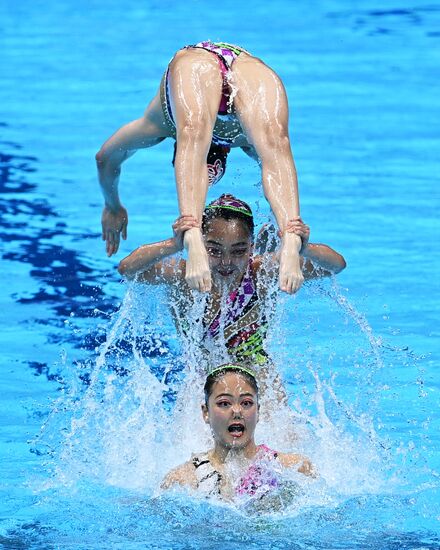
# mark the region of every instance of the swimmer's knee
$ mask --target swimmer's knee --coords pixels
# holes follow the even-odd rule
[[[209,145],[212,138],[212,130],[214,122],[207,112],[202,112],[195,114],[193,112],[191,117],[187,117],[178,123],[176,134],[177,142],[179,143],[204,142]]]
[[[265,122],[259,126],[258,133],[259,148],[264,151],[272,151],[276,150],[282,152],[290,152],[290,141],[287,128],[271,122]]]

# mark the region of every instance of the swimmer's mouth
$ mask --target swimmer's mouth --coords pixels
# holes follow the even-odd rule
[[[229,269],[227,270],[218,270],[219,274],[222,276],[229,276],[233,274],[234,272],[234,270],[233,269]]]
[[[244,425],[240,423],[233,423],[235,424],[231,424],[228,428],[229,434],[230,432],[233,437],[240,437],[244,434],[245,429]]]

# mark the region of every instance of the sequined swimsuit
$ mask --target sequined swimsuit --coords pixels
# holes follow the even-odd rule
[[[217,56],[219,62],[219,66],[223,79],[223,83],[222,94],[219,106],[217,119],[213,131],[212,142],[217,145],[227,146],[230,147],[234,142],[236,138],[242,135],[242,129],[236,117],[234,116],[231,95],[231,91],[228,79],[229,74],[233,61],[242,53],[250,53],[240,47],[225,43],[219,42],[214,43],[209,41],[205,41],[192,45],[186,46],[182,49],[200,48],[210,52]],[[166,123],[173,136],[176,137],[176,129],[175,122],[171,107],[168,77],[169,73],[169,66],[161,81],[160,93],[162,108]]]

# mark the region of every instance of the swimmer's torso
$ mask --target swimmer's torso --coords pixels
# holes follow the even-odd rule
[[[243,470],[241,476],[234,482],[225,472],[223,467],[215,463],[210,452],[193,455],[192,460],[196,482],[196,488],[199,493],[206,497],[220,497],[227,500],[233,500],[237,497],[244,496],[254,496],[259,493],[259,497],[271,489],[277,487],[278,481],[276,473],[277,467],[277,459],[278,453],[265,445],[258,445],[257,452],[253,460],[247,464],[242,465]]]
[[[268,362],[268,355],[264,348],[265,339],[268,328],[268,321],[266,311],[266,300],[258,286],[252,267],[252,261],[250,261],[247,269],[239,285],[224,297],[215,292],[210,293],[203,311],[203,319],[191,319],[191,311],[194,305],[187,293],[183,299],[182,293],[175,294],[173,301],[174,317],[178,330],[183,336],[199,346],[208,363],[221,363],[233,359],[240,362],[247,362],[262,365]]]

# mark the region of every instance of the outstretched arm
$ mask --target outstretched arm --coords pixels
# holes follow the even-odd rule
[[[310,232],[310,228],[298,217],[288,223],[286,231],[297,235],[301,238],[302,244],[300,252],[302,259],[302,271],[305,279],[308,280],[315,278],[323,277],[338,273],[346,267],[345,258],[330,247],[326,245],[309,243]]]
[[[306,457],[298,454],[286,453],[278,453],[278,459],[282,465],[286,468],[296,468],[298,472],[308,476],[316,478],[317,474],[310,460]]]
[[[171,488],[176,485],[185,486],[195,489],[197,486],[197,480],[194,473],[194,467],[191,461],[189,461],[170,471],[161,482],[160,489],[167,490]]]
[[[309,243],[310,229],[299,217],[289,221],[286,228],[286,232],[294,234],[301,238],[302,246],[300,251],[301,259],[301,266],[303,275],[306,280],[333,275],[338,273],[346,267],[346,263],[344,257],[330,247],[324,244],[319,244]],[[258,254],[264,255],[268,254],[273,257],[277,265],[279,261],[279,253],[271,254],[277,246],[277,236],[281,237],[280,231],[276,236],[276,229],[271,225],[264,225],[258,234],[255,247]],[[256,265],[263,265],[261,258]]]
[[[154,283],[173,282],[179,279],[183,279],[184,272],[183,265],[183,261],[166,264],[162,261],[168,257],[175,254],[183,249],[183,236],[184,232],[192,227],[199,227],[196,219],[190,216],[180,216],[173,225],[174,237],[154,243],[142,245],[121,261],[118,268],[120,274],[130,280],[135,279],[142,282]]]
[[[105,203],[102,215],[102,239],[106,241],[106,251],[108,256],[115,254],[119,248],[120,234],[125,240],[127,233],[128,215],[120,200],[118,191],[119,177],[121,170],[121,164],[134,153],[137,149],[151,147],[166,138],[167,130],[163,123],[163,116],[160,104],[160,98],[156,96],[146,110],[144,116],[123,126],[105,142],[96,156],[99,180]]]
[[[344,257],[327,245],[323,244],[318,244],[308,243],[301,254],[304,258],[303,269],[304,278],[308,280],[321,277],[329,276],[336,274],[345,269],[346,265]]]

